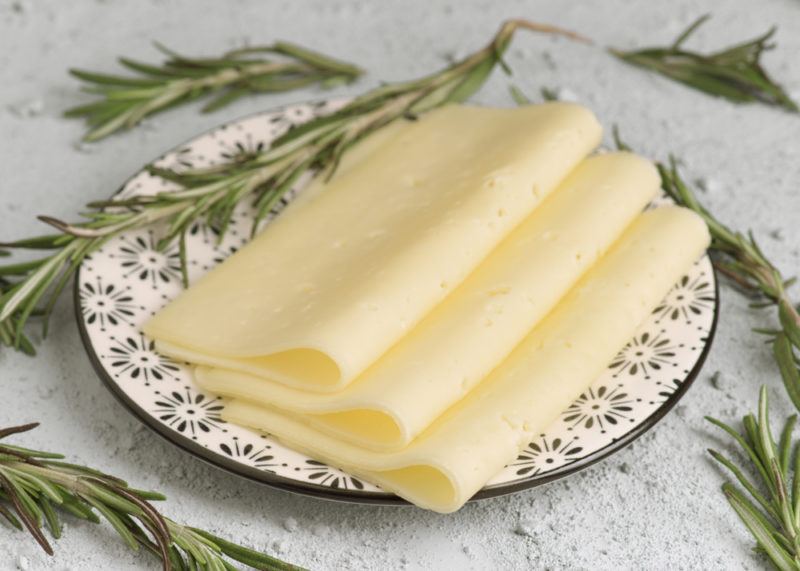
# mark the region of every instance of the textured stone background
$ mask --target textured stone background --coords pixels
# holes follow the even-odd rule
[[[161,489],[170,497],[165,513],[314,569],[749,569],[766,566],[751,550],[751,541],[720,495],[721,474],[704,453],[706,446],[724,447],[701,418],[707,413],[730,421],[753,408],[760,383],[769,384],[776,419],[788,411],[776,371],[764,346],[747,328],[770,325],[771,315],[748,308],[741,298],[725,289],[719,331],[704,372],[676,410],[634,445],[579,475],[526,493],[467,506],[457,514],[444,516],[413,509],[341,505],[272,490],[212,469],[151,434],[113,399],[94,374],[80,344],[67,298],[57,309],[50,338],[34,360],[0,349],[0,425],[40,420],[44,426],[21,440],[26,445],[70,452],[70,457],[125,476],[138,487]],[[109,195],[125,178],[162,151],[220,122],[271,106],[320,96],[315,91],[249,99],[214,115],[200,116],[194,106],[157,117],[148,126],[93,146],[76,145],[84,125],[60,118],[63,108],[85,100],[65,71],[70,66],[113,71],[115,54],[157,60],[151,41],[158,40],[189,54],[214,54],[236,46],[284,37],[364,65],[370,76],[340,93],[359,91],[382,80],[416,77],[485,43],[505,17],[524,16],[582,31],[602,44],[629,47],[668,42],[691,20],[709,10],[715,17],[691,43],[706,49],[753,36],[778,23],[777,49],[766,56],[766,65],[796,97],[800,96],[800,4],[795,0],[770,0],[754,4],[745,0],[648,2],[627,0],[514,2],[494,0],[408,1],[108,1],[2,0],[0,10],[0,240],[42,232],[33,217],[40,212],[73,219],[84,202]],[[607,127],[618,122],[631,145],[658,158],[673,150],[685,159],[690,177],[705,180],[704,198],[721,218],[739,227],[752,227],[771,256],[790,274],[798,271],[800,235],[800,118],[761,106],[733,106],[616,62],[600,50],[531,35],[518,37],[508,55],[519,85],[530,94],[547,85],[592,107]],[[130,553],[108,528],[69,521],[55,559],[44,556],[30,538],[0,525],[0,569],[120,569],[157,568],[150,556]],[[498,75],[477,97],[484,103],[508,105],[507,79]],[[708,378],[721,370],[719,389]]]

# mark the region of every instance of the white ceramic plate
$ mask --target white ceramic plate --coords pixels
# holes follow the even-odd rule
[[[154,249],[161,229],[157,228],[128,232],[109,241],[84,261],[78,272],[75,287],[77,317],[84,345],[100,377],[120,401],[149,427],[188,452],[226,470],[283,489],[345,501],[380,503],[404,503],[401,499],[355,477],[300,454],[255,431],[228,424],[221,419],[224,401],[197,388],[187,367],[155,352],[152,341],[141,333],[139,326],[182,290],[177,247],[161,252]],[[653,426],[683,395],[699,371],[713,337],[717,308],[716,281],[710,260],[705,256],[681,279],[600,378],[510,464],[474,497],[479,499],[523,490],[572,473],[615,452]],[[233,155],[267,146],[272,139],[310,118],[334,111],[342,102],[297,105],[259,114],[221,126],[172,151],[157,161],[160,166],[205,166],[229,160]],[[200,223],[191,229],[187,239],[190,282],[198,278],[241,246],[250,234],[252,213],[245,207],[238,211],[229,232],[219,246],[214,232]],[[174,190],[175,186],[143,171],[131,178],[116,195],[122,197]]]

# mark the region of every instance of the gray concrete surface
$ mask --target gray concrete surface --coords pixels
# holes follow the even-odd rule
[[[139,487],[160,489],[169,496],[164,512],[313,569],[754,569],[767,565],[751,551],[752,542],[719,493],[722,476],[705,454],[706,446],[724,446],[701,418],[707,413],[732,421],[754,406],[759,384],[769,385],[776,419],[789,411],[770,355],[748,328],[771,324],[771,314],[748,309],[743,299],[725,289],[718,335],[704,372],[675,412],[634,445],[583,473],[544,488],[468,506],[448,516],[407,508],[342,505],[271,490],[210,468],[153,435],[116,402],[96,378],[79,342],[68,298],[57,309],[51,335],[35,360],[0,349],[0,425],[40,420],[43,427],[19,441],[27,445],[69,452],[70,458],[120,474]],[[312,91],[244,100],[217,114],[200,116],[195,105],[157,117],[145,127],[93,146],[76,145],[84,125],[59,117],[65,107],[85,100],[65,71],[70,66],[112,71],[117,53],[150,60],[159,57],[149,43],[155,39],[190,54],[214,54],[231,47],[286,38],[362,64],[370,73],[360,84],[340,91],[352,93],[381,81],[419,76],[485,43],[503,18],[521,15],[588,33],[601,44],[627,47],[666,42],[699,14],[712,11],[714,18],[692,42],[705,49],[753,36],[778,23],[777,49],[765,57],[767,67],[800,97],[800,4],[795,0],[767,0],[756,5],[746,0],[649,2],[628,0],[520,2],[479,0],[423,1],[107,1],[2,0],[0,12],[0,240],[38,233],[37,213],[73,219],[84,202],[107,196],[129,175],[162,151],[222,121],[276,105],[320,96]],[[518,37],[508,56],[520,87],[535,94],[540,86],[556,87],[592,107],[607,126],[618,123],[633,146],[660,158],[672,150],[685,158],[689,176],[706,180],[705,199],[719,216],[738,227],[752,227],[768,252],[788,274],[800,270],[800,118],[765,107],[731,105],[621,64],[596,49],[531,35]],[[0,525],[0,568],[77,570],[157,568],[150,555],[130,553],[108,528],[69,521],[55,558],[44,556],[30,538]],[[497,74],[477,99],[495,105],[509,104],[506,79]],[[721,371],[718,389],[708,379],[714,371]]]

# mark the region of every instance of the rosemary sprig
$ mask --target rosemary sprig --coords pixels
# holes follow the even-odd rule
[[[746,235],[731,229],[717,220],[699,201],[679,175],[676,158],[670,157],[669,165],[658,164],[664,189],[677,203],[693,210],[704,219],[711,233],[715,267],[735,284],[744,293],[752,298],[754,307],[775,307],[780,327],[772,330],[756,329],[757,332],[766,334],[772,342],[774,356],[779,367],[786,391],[796,408],[800,411],[800,361],[795,351],[800,351],[800,313],[787,292],[787,288],[796,280],[785,278],[759,247],[752,233],[748,231]]]
[[[743,293],[751,298],[753,307],[763,308],[772,307],[776,308],[779,325],[779,329],[754,329],[768,336],[786,390],[795,407],[800,411],[800,310],[788,294],[787,289],[795,280],[785,278],[759,247],[752,233],[743,234],[730,228],[715,218],[700,202],[679,173],[677,159],[671,155],[667,164],[656,162],[664,191],[678,204],[689,208],[701,216],[706,223],[712,236],[711,251],[714,264],[718,271],[727,277]],[[616,127],[613,134],[617,147],[622,150],[631,150],[620,138]]]
[[[29,352],[34,348],[23,334],[30,316],[41,315],[46,330],[47,320],[60,293],[82,260],[111,236],[159,222],[168,227],[158,246],[163,248],[181,237],[194,222],[203,219],[218,231],[220,239],[224,236],[235,208],[245,200],[255,204],[254,231],[283,195],[287,193],[304,173],[331,176],[346,151],[354,144],[399,118],[411,118],[447,103],[464,101],[480,88],[498,63],[507,69],[501,58],[516,31],[520,29],[559,35],[583,41],[579,35],[561,29],[524,20],[512,20],[505,23],[486,47],[443,70],[420,79],[380,86],[354,99],[340,110],[297,127],[277,139],[266,150],[244,154],[225,164],[207,169],[176,171],[150,166],[151,173],[180,184],[183,188],[175,192],[93,203],[85,221],[77,224],[68,224],[49,217],[39,218],[57,229],[60,233],[0,245],[9,249],[44,249],[51,253],[34,261],[0,266],[0,277],[6,280],[0,291],[0,342]],[[185,269],[184,254],[180,259]]]
[[[125,481],[90,468],[61,461],[63,455],[33,450],[8,444],[0,444],[0,517],[18,529],[26,528],[47,554],[53,555],[53,550],[44,533],[45,526],[53,538],[60,539],[62,528],[60,512],[65,512],[82,519],[96,523],[105,518],[133,551],[143,547],[161,559],[164,570],[192,570],[229,571],[237,569],[228,559],[259,569],[275,571],[302,571],[301,568],[267,555],[225,540],[203,530],[180,524],[162,515],[150,502],[167,499],[160,493],[131,489]],[[0,439],[34,429],[38,423],[0,429]]]
[[[120,64],[137,75],[122,76],[72,69],[71,74],[90,85],[84,91],[98,95],[100,100],[65,111],[66,117],[84,117],[91,128],[83,139],[90,141],[101,139],[119,130],[132,128],[149,115],[201,98],[214,95],[201,111],[208,112],[219,109],[244,96],[256,93],[272,93],[298,89],[313,84],[329,87],[355,80],[363,72],[359,68],[291,43],[279,42],[269,46],[252,47],[235,50],[216,58],[193,58],[182,56],[156,43],[156,47],[169,58],[159,66],[144,63],[123,57],[118,59]]]
[[[764,52],[775,47],[769,41],[775,32],[775,27],[758,37],[706,55],[684,49],[683,44],[711,16],[706,14],[690,25],[669,47],[652,47],[627,52],[610,47],[609,52],[627,63],[651,70],[703,92],[739,103],[746,102],[759,102],[783,108],[792,112],[798,112],[798,106],[768,74],[761,65],[760,59]]]
[[[743,418],[743,429],[741,433],[720,421],[706,416],[708,421],[723,430],[735,440],[741,449],[749,469],[742,469],[716,450],[708,449],[711,456],[731,473],[740,485],[727,482],[722,486],[722,490],[731,506],[756,540],[759,548],[770,560],[776,568],[782,571],[800,571],[800,453],[800,442],[792,441],[792,433],[797,419],[796,415],[789,417],[785,424],[778,441],[774,439],[769,423],[767,389],[761,387],[757,417],[750,413]]]

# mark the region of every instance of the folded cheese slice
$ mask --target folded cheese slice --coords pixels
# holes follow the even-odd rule
[[[440,512],[452,512],[460,507],[569,405],[598,376],[672,286],[709,245],[709,233],[703,221],[691,211],[676,207],[665,207],[643,213],[592,270],[580,280],[547,318],[480,384],[402,451],[387,453],[369,451],[336,438],[308,425],[301,417],[236,399],[227,405],[223,413],[225,420],[267,431],[298,450],[374,482],[420,506]]]
[[[629,153],[612,153],[585,159],[535,212],[520,224],[456,290],[426,316],[418,325],[346,388],[336,393],[309,393],[247,374],[218,368],[197,368],[194,379],[208,391],[302,413],[309,423],[341,438],[372,449],[385,450],[403,448],[498,365],[558,301],[607,250],[659,191],[659,176],[651,162]]]
[[[221,366],[313,391],[335,391],[347,385],[392,346],[455,287],[539,204],[598,143],[602,129],[590,111],[574,104],[552,103],[513,109],[498,109],[451,105],[400,126],[368,153],[356,152],[337,177],[295,208],[290,208],[253,241],[174,300],[143,327],[162,352],[190,362]]]

